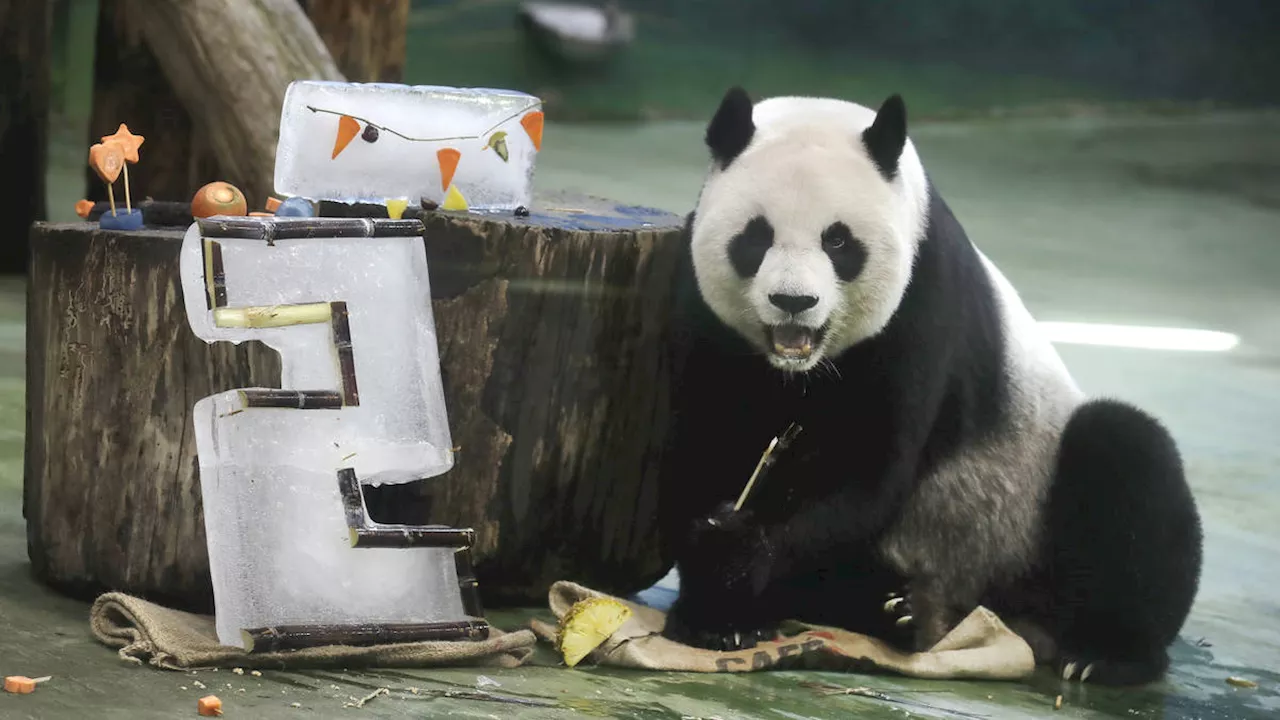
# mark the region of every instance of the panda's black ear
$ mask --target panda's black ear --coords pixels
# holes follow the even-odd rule
[[[713,157],[722,168],[727,167],[747,146],[754,135],[755,127],[753,120],[753,102],[743,88],[735,86],[727,91],[718,109],[707,127],[705,141]]]
[[[870,127],[863,131],[862,140],[871,158],[885,178],[891,180],[896,175],[900,156],[904,148],[907,135],[906,125],[907,121],[905,105],[900,95],[895,94],[884,101]]]

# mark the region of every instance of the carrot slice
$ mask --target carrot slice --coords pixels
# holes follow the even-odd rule
[[[353,117],[342,115],[339,120],[338,132],[336,138],[331,159],[335,159],[355,137],[359,131],[359,124]]]
[[[441,182],[442,190],[447,190],[451,183],[460,160],[460,152],[455,149],[449,148],[444,148],[436,152],[441,173]]]
[[[536,150],[540,150],[542,141],[544,122],[544,112],[537,111],[529,113],[521,118],[520,123],[533,142]]]
[[[209,695],[198,700],[198,713],[202,716],[222,716],[222,702],[217,696]]]
[[[23,676],[9,676],[4,678],[4,691],[17,694],[29,694],[34,692],[36,688],[36,683],[34,679]]]

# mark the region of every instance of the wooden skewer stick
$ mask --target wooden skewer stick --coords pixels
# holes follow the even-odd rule
[[[111,207],[111,213],[114,218],[117,215],[113,192],[112,185],[111,183],[107,183],[108,194]]]
[[[801,427],[792,422],[781,435],[774,438],[766,449],[751,476],[734,505],[734,512],[739,511],[745,502],[752,488],[765,469],[776,460],[774,454],[777,450],[786,448],[801,431]]]
[[[131,207],[130,190],[129,181],[128,164],[126,161],[122,166],[124,178],[124,182],[126,205],[127,213],[131,214],[132,210]]]

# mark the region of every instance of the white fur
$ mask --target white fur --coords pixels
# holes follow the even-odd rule
[[[1085,398],[1058,355],[1004,275],[979,251],[998,301],[1005,342],[1005,371],[1009,380],[1009,404],[1004,413],[1004,428],[983,444],[962,448],[957,454],[941,462],[931,475],[925,478],[882,543],[882,552],[896,569],[938,584],[949,598],[961,605],[976,602],[983,587],[992,579],[1009,581],[1023,571],[1038,551],[1044,526],[1042,515],[1055,466],[1059,440],[1069,417]]]
[[[780,97],[756,103],[753,113],[756,133],[746,150],[723,171],[713,168],[705,183],[692,229],[693,263],[702,295],[719,318],[757,346],[782,370],[804,371],[883,330],[905,293],[919,240],[923,233],[928,199],[926,177],[914,147],[908,140],[899,162],[899,172],[892,183],[885,180],[867,154],[860,135],[875,119],[875,110],[835,99]],[[766,217],[775,230],[774,243],[754,278],[740,279],[728,259],[729,242],[758,214]],[[830,323],[827,337],[806,362],[787,361],[770,354],[765,327],[789,320],[814,328]],[[852,283],[841,283],[821,245],[821,232],[836,221],[844,222],[867,251],[867,262]],[[793,320],[768,301],[769,294],[815,295],[818,304]]]

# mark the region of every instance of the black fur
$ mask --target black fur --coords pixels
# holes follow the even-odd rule
[[[853,237],[851,230],[842,222],[835,222],[824,231],[821,237],[822,247],[830,258],[837,276],[842,282],[851,282],[857,277],[865,264],[867,256],[865,247]]]
[[[810,295],[770,294],[769,299],[770,303],[782,310],[791,314],[797,315],[815,306],[818,302],[818,297]]]
[[[729,243],[729,259],[736,273],[744,278],[755,276],[773,242],[774,236],[773,227],[764,216],[758,216],[751,219],[745,226]]]
[[[747,93],[741,87],[735,87],[728,90],[707,129],[705,136],[705,141],[715,161],[723,168],[728,167],[746,148],[754,136],[753,103]]]
[[[1080,406],[1068,423],[1061,442],[1057,471],[1049,502],[1050,584],[1053,601],[1049,623],[1059,647],[1059,665],[1075,661],[1078,672],[1093,662],[1092,682],[1121,684],[1146,683],[1162,675],[1168,663],[1167,647],[1175,640],[1197,594],[1202,556],[1202,529],[1174,440],[1158,422],[1136,409],[1115,401],[1099,400]]]
[[[886,179],[892,180],[897,174],[899,160],[905,145],[907,134],[906,107],[901,97],[896,94],[885,100],[878,112],[873,124],[863,131],[862,138],[870,156]]]

